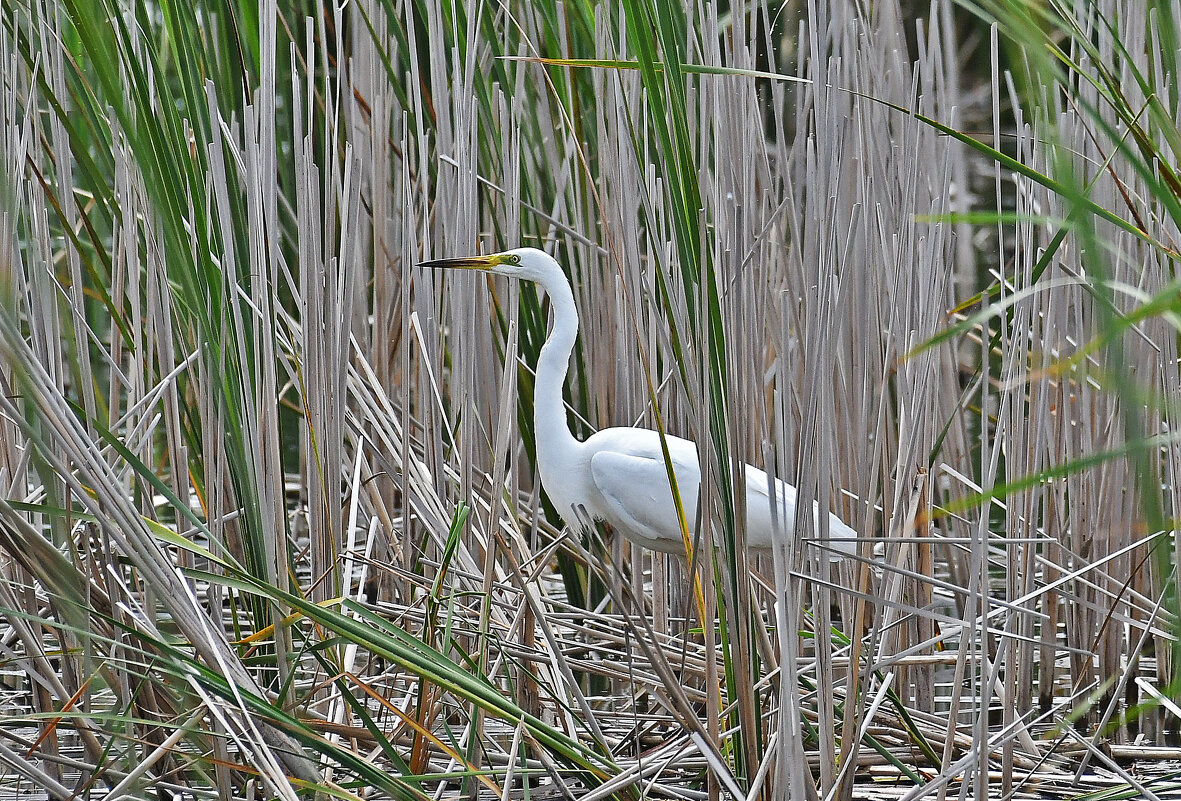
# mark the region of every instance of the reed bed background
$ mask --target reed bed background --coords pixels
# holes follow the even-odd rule
[[[1175,544],[1178,380],[1177,3],[925,5],[904,11],[887,3],[531,2],[165,3],[16,0],[1,7],[0,286],[0,793],[69,798],[685,798],[1010,797],[1049,792],[1161,797],[1178,786],[1173,774],[1128,769],[1127,760],[1169,757],[1177,736]],[[704,467],[700,525],[709,542],[692,560],[646,553],[616,537],[562,530],[534,475],[530,369],[546,334],[547,304],[532,287],[415,267],[420,259],[543,246],[567,267],[583,319],[568,398],[575,430],[638,424],[696,439]],[[742,549],[740,463],[764,465],[858,529],[859,558],[830,564],[822,541],[798,539],[759,559]]]

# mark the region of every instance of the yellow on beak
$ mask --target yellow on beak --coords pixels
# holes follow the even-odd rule
[[[504,262],[506,253],[486,255],[437,259],[420,262],[418,266],[436,269],[473,269],[487,271]]]

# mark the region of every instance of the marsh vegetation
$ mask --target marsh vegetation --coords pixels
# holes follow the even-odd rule
[[[1178,756],[1176,543],[1181,457],[1174,416],[1180,401],[1178,6],[1173,3],[875,3],[535,0],[355,0],[343,3],[109,0],[7,0],[0,16],[0,797],[764,799],[1168,795],[1179,783],[1163,761]],[[547,299],[527,284],[419,269],[418,261],[523,246],[543,247],[564,264],[583,318],[566,400],[580,436],[610,425],[641,425],[696,440],[703,475],[694,558],[649,553],[608,532],[565,530],[536,480],[531,373],[547,331]],[[830,563],[823,539],[795,538],[758,557],[743,548],[741,463],[762,465],[858,531],[858,557]]]

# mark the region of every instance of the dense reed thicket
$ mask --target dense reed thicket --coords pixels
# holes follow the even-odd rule
[[[1178,443],[1179,361],[1178,3],[935,3],[905,12],[891,3],[532,0],[353,0],[345,3],[14,0],[0,10],[0,793],[70,798],[672,798],[829,799],[893,791],[904,798],[1061,792],[1077,783],[1156,798],[1174,781],[1126,769],[1127,759],[1169,756],[1176,740]],[[565,532],[536,480],[531,371],[547,331],[547,300],[529,286],[418,268],[419,260],[521,246],[545,247],[566,266],[583,319],[567,399],[576,431],[636,424],[695,439],[704,473],[694,558],[650,554],[607,532]],[[741,463],[763,465],[859,531],[859,557],[830,564],[823,540],[799,537],[760,557],[743,549]]]

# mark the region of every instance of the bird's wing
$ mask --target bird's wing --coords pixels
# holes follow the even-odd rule
[[[601,450],[590,458],[592,479],[603,501],[603,516],[607,522],[620,529],[622,534],[653,549],[668,552],[681,551],[683,544],[663,456],[641,455],[614,450]],[[699,477],[695,449],[690,459],[683,453],[672,454],[674,470],[688,525],[692,528],[696,511]]]
[[[746,541],[749,546],[757,548],[769,548],[780,537],[790,538],[794,536],[796,511],[796,490],[792,485],[771,478],[760,469],[747,465],[745,473],[747,526],[746,531]],[[776,489],[776,504],[771,502],[771,485]]]
[[[771,546],[776,537],[776,531],[785,532],[786,536],[791,536],[795,529],[797,490],[791,485],[770,477],[760,469],[746,465],[747,514],[747,543],[753,547],[766,548]],[[856,553],[856,532],[835,515],[830,513],[828,517],[828,546],[831,550],[829,558],[835,558],[842,554]],[[813,518],[815,529],[812,536],[818,536],[820,527],[820,508],[814,501]],[[773,514],[770,502],[771,486],[776,488],[777,508]]]

